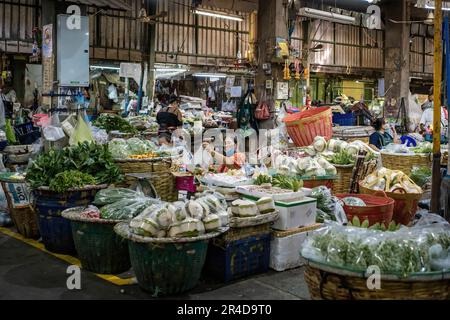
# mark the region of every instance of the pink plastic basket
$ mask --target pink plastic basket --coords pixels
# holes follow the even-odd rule
[[[195,193],[196,191],[195,181],[194,176],[185,176],[183,177],[176,177],[176,189],[179,191],[185,191]]]

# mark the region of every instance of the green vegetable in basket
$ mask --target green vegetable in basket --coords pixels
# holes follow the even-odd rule
[[[271,184],[272,182],[272,178],[270,176],[264,175],[259,175],[255,180],[254,184],[256,185]]]
[[[275,175],[272,180],[272,183],[274,187],[278,187],[282,189],[291,190],[295,192],[298,192],[303,186],[303,181],[294,177],[287,176],[283,175]]]
[[[355,156],[349,153],[345,150],[341,150],[339,153],[335,153],[331,158],[330,161],[332,164],[341,165],[348,165],[356,163],[355,162]]]
[[[94,126],[106,130],[108,133],[112,131],[119,131],[123,133],[129,133],[134,134],[138,133],[138,130],[125,119],[118,115],[103,114],[94,122]]]
[[[71,171],[66,171],[58,174],[52,179],[49,186],[50,190],[59,193],[64,193],[70,189],[81,188],[91,185],[96,185],[96,179],[92,175],[83,173],[79,171],[73,170],[69,170]]]
[[[115,164],[107,146],[97,145],[99,144],[85,142],[76,146],[65,148],[61,150],[51,150],[38,156],[32,163],[27,171],[26,178],[32,188],[38,188],[44,186],[50,186],[50,184],[57,174],[72,170],[75,170],[93,176],[98,184],[107,184],[119,182],[122,178],[119,168]]]
[[[140,198],[138,199],[125,199],[109,205],[107,205],[101,208],[100,211],[102,219],[121,220],[129,220],[137,216],[143,212],[145,208],[151,205],[153,201]]]
[[[410,177],[418,186],[422,187],[426,184],[430,182],[431,182],[432,172],[431,168],[427,167],[413,167],[411,173]]]

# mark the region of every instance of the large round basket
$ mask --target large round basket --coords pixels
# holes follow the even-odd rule
[[[176,179],[171,171],[172,162],[172,158],[156,158],[154,159],[137,159],[115,160],[115,162],[125,176],[125,182],[123,187],[131,187],[136,182],[136,178],[128,175],[129,174],[147,174],[152,173],[151,177],[148,179],[153,185],[158,196],[164,201],[173,202],[178,200],[178,191],[176,187]]]
[[[23,181],[13,181],[8,178],[9,174],[1,177],[1,184],[7,200],[9,214],[18,232],[26,238],[35,239],[40,237],[37,217],[33,208],[29,203],[21,204],[21,198],[28,198],[29,196]]]
[[[304,187],[307,188],[312,189],[317,187],[324,186],[330,189],[332,189],[336,178],[336,176],[327,176],[323,177],[300,177],[303,181]]]
[[[349,271],[321,264],[309,262],[305,272],[305,278],[312,300],[446,300],[450,299],[450,273],[446,273],[438,272],[430,274],[418,275],[407,278],[403,278],[395,275],[381,275],[381,289],[369,290],[367,280],[369,275],[362,272]]]
[[[387,197],[385,192],[379,191],[378,196],[359,194],[335,194],[339,199],[343,199],[347,197],[355,197],[361,199],[367,206],[351,206],[344,203],[344,210],[349,221],[353,221],[353,217],[357,216],[362,224],[366,219],[369,221],[369,227],[377,223],[384,224],[387,228],[392,220],[395,203],[393,199]]]
[[[330,140],[332,136],[332,110],[328,107],[322,107],[287,116],[283,121],[286,123],[287,130],[289,135],[297,147],[308,146],[312,144],[316,136],[320,136],[324,137],[328,140]]]
[[[333,194],[344,193],[348,193],[350,190],[353,173],[354,166],[355,165],[352,164],[348,165],[333,165],[335,166],[337,171],[336,179],[335,181],[334,179],[332,191],[333,189]]]
[[[344,127],[333,127],[333,138],[344,140],[350,143],[357,140],[364,142],[364,143],[369,144],[369,136],[375,132],[374,128],[369,126],[346,126]]]
[[[409,176],[413,167],[424,167],[431,168],[432,165],[431,154],[400,154],[390,153],[382,151],[381,153],[383,166],[386,168],[393,170],[399,170]]]
[[[64,193],[57,193],[50,191],[48,187],[42,187],[34,191],[35,209],[38,217],[40,233],[46,249],[52,252],[64,254],[72,254],[76,252],[72,235],[71,225],[70,221],[62,217],[61,214],[64,210],[76,207],[85,207],[89,205],[93,202],[98,191],[109,187],[106,185],[100,185],[96,186],[92,186],[81,189],[76,189],[68,191]]]
[[[72,233],[74,244],[83,268],[89,271],[100,274],[119,274],[129,270],[131,266],[129,257],[128,244],[126,240],[119,236],[114,231],[114,226],[123,221],[113,220],[95,219],[84,217],[80,215],[85,207],[67,209],[61,213],[63,217],[71,221]]]
[[[127,223],[120,223],[114,227],[116,233],[128,241],[131,263],[140,287],[156,296],[176,294],[187,291],[195,287],[199,281],[206,257],[209,240],[222,234],[226,229],[194,238],[166,239],[160,239],[143,237],[132,234]]]
[[[392,220],[403,225],[408,226],[411,222],[416,213],[418,208],[418,204],[422,197],[422,193],[420,194],[410,194],[406,193],[402,188],[397,190],[401,193],[393,192],[386,192],[386,196],[394,200],[395,202],[394,208],[394,212]],[[379,191],[369,189],[363,186],[363,180],[359,184],[360,193],[364,194],[373,195],[377,195]]]

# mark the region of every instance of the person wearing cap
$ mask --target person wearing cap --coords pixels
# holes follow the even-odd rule
[[[171,132],[183,126],[183,117],[180,109],[179,108],[180,101],[178,97],[172,95],[168,100],[169,104],[167,107],[163,107],[157,114],[157,121],[160,127],[160,133],[164,133]]]

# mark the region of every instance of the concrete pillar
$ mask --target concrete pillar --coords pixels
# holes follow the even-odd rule
[[[269,1],[265,0],[259,0],[258,23],[258,33],[257,37],[259,66],[256,78],[256,88],[258,92],[264,90],[266,80],[273,79],[275,87],[277,81],[283,81],[283,71],[284,65],[283,61],[274,61],[275,55],[276,38],[278,37],[286,39],[288,38],[288,32],[285,17],[285,13],[284,0],[273,0]],[[265,63],[272,63],[272,75],[266,75],[262,65]]]
[[[402,97],[405,99],[406,108],[408,108],[409,85],[410,71],[410,61],[409,57],[410,51],[410,24],[399,24],[389,21],[389,19],[400,21],[406,21],[410,20],[410,9],[407,0],[389,1],[382,9],[386,16],[385,37],[385,90],[388,91],[386,95],[386,100],[385,117],[397,117],[399,110]],[[395,107],[390,105],[391,99],[396,99]]]
[[[43,57],[42,67],[43,81],[43,94],[49,94],[53,89],[53,83],[56,79],[56,50],[57,46],[56,29],[56,18],[57,10],[56,1],[52,0],[42,0],[41,11],[41,29],[47,25],[53,25],[52,46],[53,53],[51,58],[47,58]],[[44,97],[42,100],[42,105],[50,107],[52,104],[52,99],[49,97]]]
[[[149,59],[148,62],[148,66],[149,70],[148,74],[147,91],[147,95],[150,101],[152,100],[154,95],[155,75],[156,49],[156,25],[150,25],[148,28],[148,47],[147,51]],[[147,4],[147,9],[148,15],[152,15],[156,14],[156,9],[157,1],[153,0]]]

